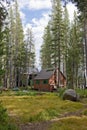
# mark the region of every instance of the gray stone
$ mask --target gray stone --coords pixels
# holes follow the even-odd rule
[[[63,93],[63,100],[78,101],[79,101],[79,96],[76,92],[76,91],[72,89],[68,89],[64,91],[66,92]]]

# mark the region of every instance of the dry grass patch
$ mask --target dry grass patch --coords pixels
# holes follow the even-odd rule
[[[83,104],[79,102],[64,101],[57,96],[56,94],[52,93],[45,93],[47,94],[40,95],[28,96],[30,95],[20,96],[13,96],[15,95],[11,96],[12,95],[8,96],[0,96],[0,100],[2,100],[3,104],[7,109],[9,114],[14,116],[13,117],[13,118],[17,116],[18,118],[19,116],[20,121],[23,122],[27,122],[31,121],[32,122],[34,121],[49,120],[53,118],[57,117],[64,113],[69,112],[76,111],[82,108],[83,108]]]
[[[50,126],[48,130],[87,130],[87,117],[70,117],[62,119],[61,119],[58,121],[54,123]]]

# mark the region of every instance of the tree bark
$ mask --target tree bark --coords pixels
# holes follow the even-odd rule
[[[87,19],[85,15],[85,11],[84,13],[84,34],[85,46],[85,76],[86,80],[85,78],[86,82],[85,87],[87,86]]]

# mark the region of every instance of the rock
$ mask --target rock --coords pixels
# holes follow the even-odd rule
[[[69,90],[65,90],[65,92],[63,94],[63,100],[78,101],[79,101],[79,96],[76,92],[76,91],[72,89],[67,89]]]

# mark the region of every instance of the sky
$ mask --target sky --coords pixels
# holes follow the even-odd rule
[[[37,68],[40,67],[40,50],[42,43],[43,45],[43,40],[42,36],[43,38],[44,29],[47,25],[50,18],[49,16],[51,13],[52,6],[51,4],[51,0],[17,0],[18,2],[20,14],[21,17],[24,30],[24,32],[25,32],[27,28],[33,29],[32,30],[34,36],[34,40],[36,55],[36,66]],[[67,8],[69,11],[70,20],[74,19],[73,18],[73,14],[74,10],[77,10],[75,6],[70,3],[67,6]]]

